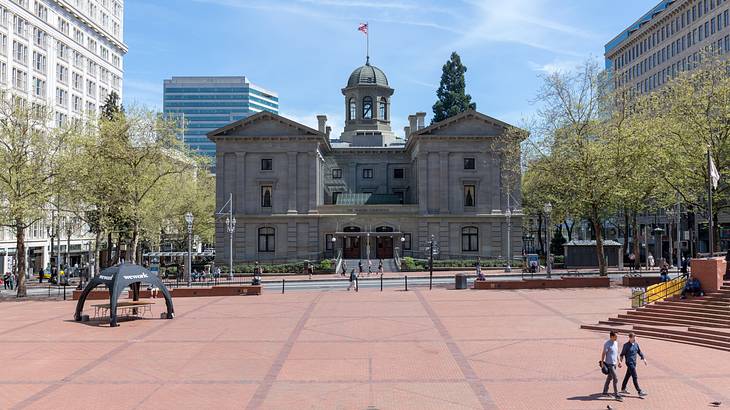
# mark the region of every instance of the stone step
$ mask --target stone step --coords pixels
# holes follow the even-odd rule
[[[660,332],[646,331],[640,331],[629,328],[620,328],[603,325],[582,325],[581,328],[583,329],[608,333],[610,331],[615,331],[621,334],[627,334],[632,331],[639,336],[643,337],[672,342],[691,345],[730,352],[730,346],[725,347],[717,343],[699,338],[686,338],[682,340],[670,337]]]
[[[713,329],[702,328],[694,327],[690,327],[689,330],[698,333],[704,333],[723,336],[730,338],[730,330],[726,331],[719,330]]]
[[[637,312],[642,311],[681,315],[690,317],[691,316],[702,316],[710,318],[715,318],[723,320],[730,320],[730,313],[715,309],[699,309],[665,306],[656,306],[650,305],[629,312]]]
[[[665,304],[680,303],[690,305],[702,305],[713,306],[726,307],[730,306],[730,300],[719,299],[715,298],[691,298],[689,299],[685,299],[667,300],[656,302],[656,304]]]
[[[710,316],[706,315],[699,316],[689,315],[679,312],[653,310],[653,311],[641,309],[636,311],[631,311],[624,315],[619,314],[619,317],[657,317],[669,319],[688,320],[699,320],[717,324],[730,326],[730,317],[725,317],[717,315]]]
[[[717,314],[729,314],[729,310],[717,307],[709,307],[677,303],[672,304],[658,304],[648,305],[644,308],[672,310],[691,312]]]
[[[660,331],[675,335],[695,338],[699,338],[710,341],[717,341],[725,343],[728,343],[728,347],[730,347],[730,335],[721,335],[713,334],[702,332],[694,332],[690,330],[692,328],[687,328],[687,330],[675,329],[667,329],[648,326],[637,325],[639,326],[634,326],[634,330],[647,331],[657,332]]]
[[[623,317],[611,318],[607,320],[614,322],[648,325],[671,326],[678,326],[682,327],[693,326],[699,326],[715,328],[728,328],[728,325],[724,324],[716,324],[711,322],[707,322],[699,320],[685,319],[675,319],[655,317],[650,318],[648,317],[628,317],[628,315],[618,315]]]

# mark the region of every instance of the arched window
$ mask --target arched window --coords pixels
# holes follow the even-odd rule
[[[373,102],[372,97],[368,96],[367,96],[363,98],[362,115],[363,113],[362,118],[365,119],[372,119],[373,113]]]
[[[478,228],[471,226],[462,228],[462,251],[478,251],[479,246],[478,243]]]
[[[348,120],[352,120],[356,119],[356,103],[354,98],[350,98],[349,101],[349,107]]]
[[[387,120],[387,101],[385,97],[381,97],[379,101],[379,109],[378,118],[382,120]]]
[[[275,248],[275,232],[274,228],[270,227],[264,227],[258,229],[258,252],[274,252]]]

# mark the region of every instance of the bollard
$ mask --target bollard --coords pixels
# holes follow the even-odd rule
[[[380,277],[380,290],[382,293],[383,289],[383,274],[381,274]]]
[[[359,280],[357,277],[355,280],[355,291],[358,292],[359,292]]]
[[[408,277],[406,274],[405,279],[405,291],[408,291]]]
[[[48,287],[48,297],[52,296],[51,295],[51,285],[49,282]]]
[[[285,292],[285,279],[282,279],[282,294],[286,293]]]
[[[63,288],[63,299],[65,302],[66,298],[66,283],[64,283]]]

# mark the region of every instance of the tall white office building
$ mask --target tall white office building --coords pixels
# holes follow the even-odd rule
[[[55,125],[61,125],[70,118],[98,111],[112,91],[122,97],[123,58],[128,49],[123,40],[123,0],[0,0],[0,88],[34,101],[42,102],[53,108]],[[48,265],[50,249],[45,223],[41,221],[27,232],[27,245],[29,249],[29,267],[35,271]],[[64,261],[72,264],[81,262],[88,240],[80,233],[72,234],[72,240],[68,250],[66,240],[62,234],[61,253]],[[9,271],[14,259],[15,244],[13,232],[0,228],[0,272]]]

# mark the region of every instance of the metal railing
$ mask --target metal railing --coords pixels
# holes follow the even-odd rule
[[[402,262],[399,253],[399,249],[397,248],[395,249],[394,250],[394,261],[398,271],[401,271],[402,270],[401,266]]]
[[[640,307],[654,302],[661,301],[673,296],[679,295],[684,289],[688,279],[688,274],[682,274],[671,280],[647,287],[644,291],[633,293],[631,297],[633,307]]]
[[[339,249],[336,258],[335,269],[335,273],[339,273],[340,272],[343,261],[343,254],[341,249]]]

